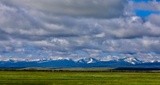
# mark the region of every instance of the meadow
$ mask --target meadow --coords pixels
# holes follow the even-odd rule
[[[0,71],[0,85],[160,85],[160,73],[156,72],[45,72],[19,71]]]

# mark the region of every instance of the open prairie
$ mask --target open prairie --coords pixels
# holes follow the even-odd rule
[[[22,71],[0,71],[0,85],[159,85],[160,83],[160,73],[155,73],[147,72],[149,73],[143,72],[40,72]]]

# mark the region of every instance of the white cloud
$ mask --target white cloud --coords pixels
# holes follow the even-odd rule
[[[128,6],[129,6],[129,9],[135,10],[133,9],[145,10],[156,11],[160,11],[160,2],[155,0],[154,1],[144,2],[135,3],[131,1],[130,2]]]

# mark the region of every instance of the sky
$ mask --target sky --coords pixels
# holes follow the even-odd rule
[[[140,60],[147,61],[160,61],[160,11],[160,0],[0,0],[0,61],[12,59],[15,60],[28,60],[51,59],[71,59],[75,60],[83,58],[94,58],[105,61],[115,59],[123,58],[127,57],[136,58]]]

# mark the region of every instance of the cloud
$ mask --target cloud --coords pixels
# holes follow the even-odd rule
[[[142,10],[149,10],[154,12],[159,11],[160,11],[160,2],[157,0],[158,1],[154,0],[150,0],[152,1],[147,1],[135,3],[135,2],[130,1],[129,6],[130,9],[135,10],[135,9]]]
[[[160,41],[159,21],[160,15],[158,14],[151,14],[144,20],[140,17],[132,14],[130,15],[125,15],[126,10],[128,6],[126,0],[83,0],[79,1],[71,0],[62,0],[64,1],[56,0],[12,0],[8,1],[2,0],[0,2],[0,38],[0,55],[5,57],[1,57],[1,59],[7,58],[28,59],[37,59],[50,58],[54,59],[63,58],[70,58],[75,59],[87,57],[92,57],[102,59],[108,59],[108,56],[111,56],[112,58],[125,56],[130,56],[137,57],[141,59],[142,55],[138,55],[140,54],[147,55],[151,53],[155,53],[156,57],[160,53],[160,49],[159,45]],[[132,5],[131,9],[135,7],[137,5]]]
[[[80,0],[82,1],[72,0],[40,0],[9,0],[13,3],[18,5],[27,7],[28,8],[38,10],[49,13],[50,14],[58,16],[64,16],[81,17],[99,18],[109,18],[118,17],[123,15],[123,10],[125,5],[127,1],[128,0],[106,0]]]

